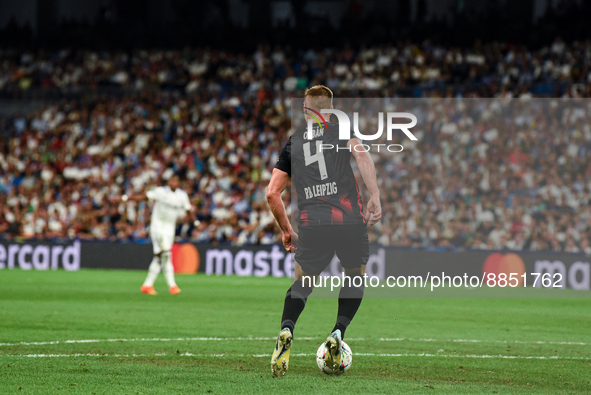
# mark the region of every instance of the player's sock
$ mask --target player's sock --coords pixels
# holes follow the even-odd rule
[[[161,270],[161,266],[159,261],[159,257],[155,256],[154,257],[150,265],[148,270],[148,274],[145,281],[143,285],[146,286],[153,286],[153,285]]]
[[[295,281],[286,293],[281,325],[281,329],[288,328],[293,333],[295,325],[301,313],[304,309],[308,296],[313,292],[313,288],[309,286],[304,286],[301,280],[299,281]]]
[[[351,282],[346,281],[341,288],[339,295],[337,319],[336,324],[332,331],[340,330],[341,334],[341,339],[344,339],[345,331],[355,315],[361,303],[364,292],[363,276],[351,276]],[[361,286],[356,286],[353,284],[358,284],[361,283]]]
[[[167,283],[169,287],[175,287],[176,285],[174,274],[174,268],[172,264],[171,255],[171,253],[167,251],[168,252],[163,252],[161,257],[162,261],[163,272]]]

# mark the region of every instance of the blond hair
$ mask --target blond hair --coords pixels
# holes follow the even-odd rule
[[[328,109],[332,108],[333,100],[333,92],[327,87],[323,85],[317,85],[312,87],[305,90],[305,94],[306,102],[307,106],[319,111],[319,110],[324,109]]]

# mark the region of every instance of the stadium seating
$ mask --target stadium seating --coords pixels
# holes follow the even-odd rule
[[[316,51],[299,51],[261,46],[254,54],[242,54],[211,50],[108,52],[69,51],[26,53],[13,50],[0,51],[0,98],[42,98],[43,107],[30,113],[0,118],[0,238],[146,240],[149,211],[145,203],[108,204],[107,197],[127,191],[139,194],[176,171],[187,177],[185,186],[199,210],[197,226],[190,221],[179,226],[178,236],[198,242],[242,245],[278,243],[278,232],[264,196],[272,167],[289,134],[289,97],[312,85],[322,83],[334,89],[336,95],[412,95],[422,97],[591,97],[590,42],[566,44],[559,39],[537,51],[500,43],[469,49],[447,48],[426,43]],[[591,253],[591,164],[591,132],[573,123],[559,130],[541,129],[539,137],[516,141],[513,135],[501,132],[494,144],[477,137],[461,140],[441,137],[417,148],[423,166],[377,162],[380,169],[391,167],[395,185],[382,200],[387,216],[370,234],[371,242],[410,248],[544,250]],[[453,193],[451,186],[432,179],[430,159],[446,145],[452,152],[467,153],[454,157],[454,176],[473,192],[468,199]],[[491,191],[480,187],[481,178],[468,176],[476,167],[504,189]],[[420,198],[413,182],[429,186],[429,200]],[[495,157],[471,155],[485,144],[492,147]],[[498,167],[498,155],[506,155],[508,166]],[[548,155],[549,145],[559,154]],[[535,181],[527,176],[536,173]]]

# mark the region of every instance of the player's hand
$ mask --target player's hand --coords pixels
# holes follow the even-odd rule
[[[376,224],[381,219],[382,215],[382,210],[379,195],[375,194],[377,195],[371,196],[367,204],[364,216],[368,222],[368,226],[372,226]]]
[[[293,232],[283,233],[282,238],[283,243],[285,248],[288,252],[295,253],[295,252],[297,248],[298,241],[298,237],[296,233],[292,231]]]

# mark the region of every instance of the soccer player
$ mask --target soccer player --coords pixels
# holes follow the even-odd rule
[[[150,235],[152,241],[154,256],[149,268],[147,277],[140,291],[149,295],[158,295],[153,286],[161,270],[163,271],[170,293],[174,295],[182,292],[175,282],[174,271],[171,258],[171,251],[174,241],[177,220],[183,218],[192,208],[188,194],[180,188],[180,180],[178,175],[174,175],[169,178],[166,186],[157,187],[143,194],[129,196],[125,195],[118,197],[110,198],[114,202],[133,200],[136,201],[149,200],[154,202],[151,216]]]
[[[282,150],[268,186],[267,201],[282,232],[282,241],[287,251],[295,253],[295,280],[288,290],[285,298],[281,326],[271,361],[271,368],[273,376],[284,376],[287,370],[295,325],[313,289],[309,281],[302,281],[304,277],[315,278],[327,267],[335,253],[351,282],[345,281],[339,293],[336,323],[326,342],[330,354],[328,362],[336,371],[340,365],[339,349],[347,328],[359,308],[364,292],[364,284],[358,287],[359,279],[353,280],[364,275],[369,253],[367,227],[376,224],[382,216],[374,163],[369,153],[353,148],[361,142],[356,137],[344,142],[339,140],[338,124],[330,123],[324,124],[313,123],[312,136],[308,136],[307,127],[296,130]],[[304,102],[304,113],[332,108],[333,93],[328,87],[318,85],[306,90]],[[290,176],[297,193],[299,213],[298,234],[293,232],[281,196]],[[352,155],[355,159],[359,170],[370,195],[364,215],[357,183],[350,162]],[[321,143],[326,147],[331,145],[340,149],[321,149]],[[304,115],[307,121],[312,118],[308,115]]]

